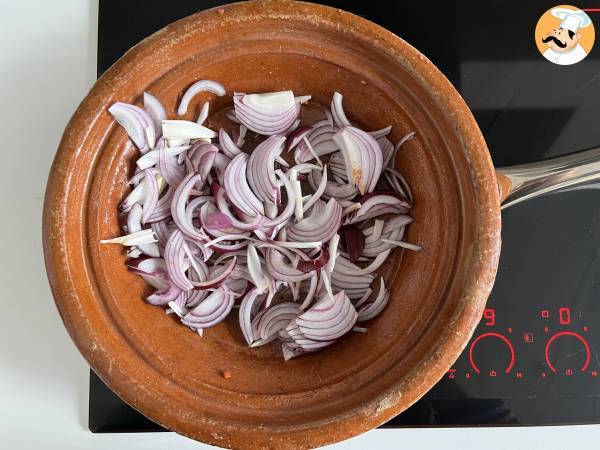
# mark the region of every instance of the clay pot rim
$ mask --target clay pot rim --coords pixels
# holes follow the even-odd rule
[[[84,236],[76,239],[60,232],[66,227],[66,215],[60,213],[66,206],[65,199],[74,182],[67,168],[75,152],[82,151],[81,146],[92,126],[82,127],[82,123],[92,124],[112,100],[110,82],[130,65],[146,57],[145,52],[165,46],[174,32],[184,33],[187,26],[200,21],[207,23],[223,21],[255,20],[267,17],[283,20],[296,18],[310,8],[314,15],[305,19],[330,27],[341,21],[346,27],[345,32],[391,54],[428,83],[431,89],[438,93],[437,102],[453,117],[458,135],[462,137],[467,153],[474,191],[478,194],[478,207],[473,213],[478,232],[473,252],[478,257],[470,261],[470,274],[465,284],[462,311],[441,338],[436,353],[440,357],[427,359],[386,392],[365,402],[360,408],[306,430],[296,430],[289,434],[302,434],[301,445],[309,447],[335,442],[329,435],[351,437],[382,424],[418,400],[434,383],[419,383],[420,373],[427,373],[428,379],[439,380],[464,349],[476,326],[494,281],[500,248],[500,209],[493,165],[484,139],[468,107],[450,82],[428,59],[402,39],[381,27],[350,13],[322,5],[285,1],[238,3],[200,12],[173,23],[142,41],[131,49],[96,82],[67,125],[50,173],[45,199],[43,224],[45,260],[50,283],[57,307],[69,333],[80,351],[103,381],[128,403],[162,425],[179,433],[217,446],[221,442],[213,433],[233,433],[227,424],[204,423],[204,427],[190,427],[180,416],[159,414],[159,399],[130,381],[131,366],[135,366],[135,352],[118,356],[121,361],[117,364],[105,338],[86,321],[77,304],[75,285],[93,292],[93,286],[81,287],[87,275],[85,269],[69,266],[69,252],[76,243],[84,244]],[[241,443],[253,433],[248,428],[231,441]]]

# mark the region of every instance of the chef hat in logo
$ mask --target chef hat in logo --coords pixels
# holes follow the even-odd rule
[[[591,20],[588,15],[584,12],[579,10],[573,10],[565,8],[554,8],[551,10],[551,14],[561,20],[560,27],[564,29],[569,30],[575,33],[577,32],[579,28],[585,28],[591,24]]]

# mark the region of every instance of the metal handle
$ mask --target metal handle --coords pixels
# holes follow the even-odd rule
[[[596,187],[592,183],[600,180],[600,147],[578,152],[534,163],[496,169],[496,173],[500,192],[502,210],[528,199],[548,193],[588,187]]]

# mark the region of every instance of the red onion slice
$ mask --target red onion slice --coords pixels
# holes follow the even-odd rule
[[[224,154],[228,157],[233,158],[242,152],[242,151],[231,138],[227,132],[222,128],[221,128],[219,132],[219,143]]]
[[[340,184],[330,181],[326,181],[326,186],[323,192],[322,197],[326,199],[334,198],[338,200],[351,200],[358,194],[358,190],[354,185],[348,184]],[[320,171],[313,171],[309,173],[308,180],[309,183],[314,190],[317,190],[322,180],[321,181],[322,176]]]
[[[389,291],[385,290],[385,285],[383,277],[381,277],[380,288],[377,297],[372,301],[367,302],[363,306],[359,308],[358,315],[358,321],[366,321],[371,319],[377,316],[384,309],[388,302],[389,298]]]
[[[207,119],[209,115],[209,112],[210,104],[207,100],[203,105],[196,121],[199,125],[203,125]]]
[[[150,144],[154,145],[154,142],[148,142],[148,137],[152,138],[154,131],[154,125],[149,115],[142,109],[136,106],[120,102],[116,102],[108,110],[115,119],[125,130],[134,143],[143,154],[151,147]],[[150,134],[147,134],[147,128],[151,128]]]
[[[341,240],[342,240],[344,248],[345,248],[349,256],[349,260],[352,262],[356,262],[362,253],[365,245],[365,237],[362,232],[359,228],[353,225],[344,225],[339,231]]]
[[[211,80],[200,80],[191,85],[184,94],[178,107],[177,112],[179,116],[186,114],[189,104],[194,97],[198,94],[202,92],[210,92],[220,97],[226,95],[226,90],[221,84]]]
[[[381,215],[390,213],[395,214],[404,214],[408,212],[411,206],[404,198],[393,192],[385,191],[377,191],[358,199],[361,206],[357,211],[348,217],[347,224],[355,223],[367,220]]]
[[[276,335],[279,331],[284,329],[288,324],[302,312],[296,303],[288,302],[282,302],[266,310],[258,319],[256,330],[259,338],[265,340]]]
[[[147,169],[146,168],[144,178],[146,186],[146,197],[143,206],[142,223],[145,224],[151,216],[155,210],[157,206],[159,198],[159,187],[155,176],[153,172]]]
[[[246,173],[248,162],[248,155],[241,153],[231,160],[224,173],[224,184],[225,190],[230,201],[241,211],[245,214],[252,217],[259,215],[264,215],[264,208],[260,201],[251,190],[246,177]]]
[[[368,132],[374,139],[378,140],[386,136],[391,132],[392,128],[392,126],[391,125],[378,130]]]
[[[234,298],[230,294],[227,288],[215,290],[198,305],[189,311],[182,319],[183,324],[191,327],[204,329],[216,325],[225,319],[233,307],[234,303]]]
[[[152,120],[157,134],[162,134],[162,120],[166,120],[167,118],[166,112],[163,106],[159,100],[151,94],[147,92],[144,92],[143,97],[144,108]]]
[[[266,249],[266,255],[265,259],[266,263],[266,271],[276,280],[287,282],[293,282],[305,280],[311,277],[311,273],[305,273],[295,267],[290,263],[286,262],[282,253],[281,254],[281,249],[277,250],[273,248]]]
[[[252,314],[255,307],[256,301],[260,294],[256,289],[251,289],[244,297],[240,306],[239,313],[239,322],[241,331],[248,345],[252,345],[255,340],[255,337],[252,328]]]
[[[265,203],[275,204],[279,196],[279,188],[275,173],[275,158],[279,156],[283,150],[285,142],[285,137],[275,135],[268,138],[257,146],[249,157],[246,174],[250,187],[258,199]]]
[[[292,151],[299,143],[303,141],[303,138],[309,134],[314,128],[307,126],[303,126],[297,128],[287,136],[287,140],[285,148],[286,152]]]
[[[317,159],[321,156],[323,156],[339,150],[338,145],[332,140],[336,130],[327,120],[322,120],[314,124],[311,131],[303,137],[297,145],[294,155],[295,161],[298,163],[308,162],[312,159]]]
[[[305,338],[310,340],[319,341],[332,341],[339,338],[350,331],[354,326],[357,320],[358,314],[347,296],[344,292],[339,292],[332,297],[328,295],[323,296],[316,304],[297,317],[294,321]],[[290,324],[286,329],[289,333],[294,327]],[[297,337],[294,341],[298,342]]]
[[[199,282],[192,281],[193,289],[197,289],[202,290],[217,287],[221,285],[229,276],[233,271],[237,263],[237,257],[234,256],[228,266],[224,267],[223,271],[219,275],[212,278],[208,280]]]
[[[294,241],[307,242],[321,242],[328,241],[338,231],[341,221],[342,213],[342,209],[338,202],[334,199],[330,199],[327,203],[323,214],[316,214],[313,209],[310,216],[297,223],[292,225],[287,228],[288,238]]]
[[[333,138],[336,143],[340,146],[344,158],[348,180],[352,184],[358,187],[359,191],[363,194],[374,190],[383,168],[383,158],[381,150],[376,140],[371,136],[362,130],[351,126],[346,126],[336,133]]]
[[[133,246],[152,243],[157,241],[151,229],[145,229],[138,232],[110,239],[100,240],[100,244],[109,244],[113,243],[120,244],[124,246]]]
[[[171,205],[171,214],[174,221],[178,228],[190,238],[202,241],[208,240],[206,234],[201,230],[196,229],[186,214],[186,206],[192,189],[197,182],[200,181],[200,175],[192,172],[183,179],[175,191]]]
[[[300,106],[295,100],[294,95],[292,91],[279,92],[262,94],[233,94],[234,105],[236,118],[249,129],[259,134],[266,135],[271,135],[284,134],[295,122],[298,117],[300,110]]]
[[[331,104],[331,112],[333,119],[335,123],[338,127],[342,127],[351,126],[350,122],[347,118],[342,105],[343,97],[340,93],[336,91],[333,96]]]
[[[216,133],[213,131],[205,127],[194,122],[182,120],[163,120],[162,123],[163,137],[170,140],[173,139],[177,140],[186,139],[210,139],[216,137]]]
[[[252,281],[255,286],[258,293],[264,293],[268,289],[269,285],[267,278],[263,272],[261,262],[255,246],[250,242],[247,247],[247,267]]]
[[[416,132],[411,132],[406,135],[396,144],[393,152],[388,153],[388,155],[384,162],[383,167],[394,167],[395,163],[396,155],[398,151],[403,145],[405,143],[411,140],[416,136]]]

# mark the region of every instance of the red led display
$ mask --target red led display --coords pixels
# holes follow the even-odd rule
[[[483,318],[486,319],[485,325],[488,326],[494,326],[495,324],[495,313],[494,309],[490,308],[484,310],[483,314]]]
[[[570,308],[566,307],[561,307],[559,310],[559,321],[561,325],[567,325],[571,323]]]

